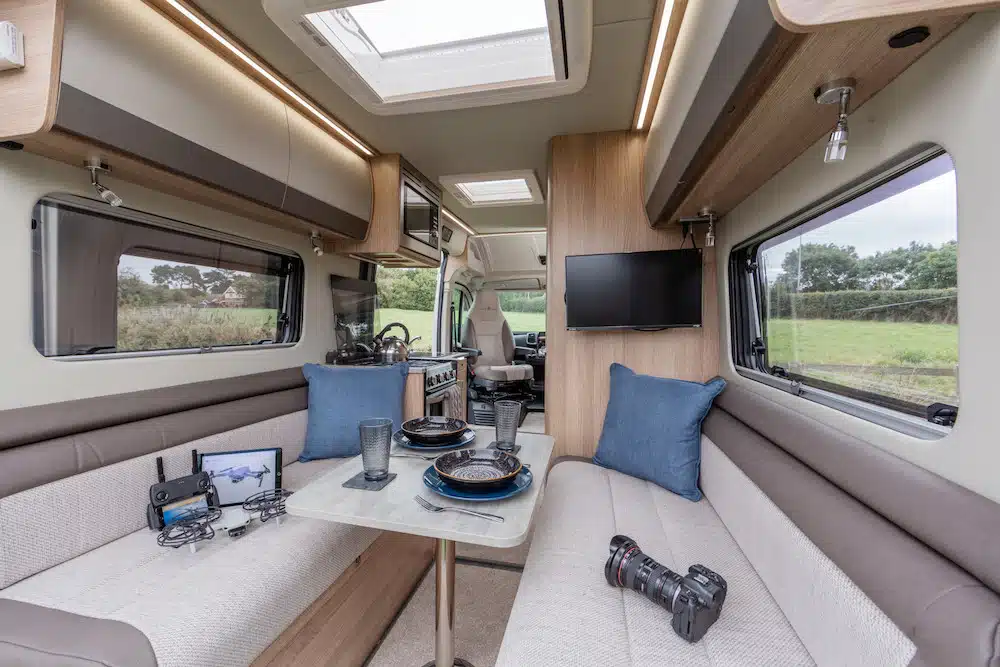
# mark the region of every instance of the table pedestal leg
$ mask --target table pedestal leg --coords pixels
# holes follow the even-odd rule
[[[455,571],[456,544],[453,540],[437,539],[435,563],[436,587],[435,624],[436,628],[435,643],[435,660],[426,664],[424,667],[473,667],[466,661],[455,658],[454,635]]]

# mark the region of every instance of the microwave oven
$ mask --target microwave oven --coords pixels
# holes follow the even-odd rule
[[[401,246],[426,256],[438,257],[440,250],[440,196],[419,180],[403,172],[401,176],[400,195]]]

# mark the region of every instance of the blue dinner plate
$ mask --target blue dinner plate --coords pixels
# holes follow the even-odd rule
[[[401,447],[412,450],[425,451],[445,451],[465,447],[473,443],[476,439],[476,435],[474,431],[470,429],[465,431],[459,439],[450,443],[435,445],[424,445],[412,441],[400,430],[395,432],[392,437],[393,443]]]
[[[456,489],[446,484],[439,475],[433,465],[424,470],[423,481],[429,489],[442,496],[458,500],[477,502],[484,502],[502,500],[512,497],[522,492],[532,484],[533,476],[529,469],[524,467],[509,486],[493,491],[478,493],[472,493]]]

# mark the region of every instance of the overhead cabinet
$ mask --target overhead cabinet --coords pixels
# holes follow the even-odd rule
[[[432,267],[440,265],[440,190],[397,154],[373,157],[371,163],[374,192],[373,215],[367,238],[360,242],[336,242],[336,252],[390,267]]]
[[[337,140],[234,67],[147,4],[133,0],[34,0],[34,4],[48,6],[48,13],[36,9],[30,14],[49,19],[49,27],[19,19],[26,29],[53,36],[49,57],[29,53],[28,66],[41,68],[47,61],[57,74],[51,82],[27,67],[22,74],[37,87],[29,93],[41,100],[33,108],[50,111],[1,135],[0,139],[13,139],[31,151],[81,166],[81,179],[90,177],[82,168],[85,161],[96,157],[107,163],[115,176],[305,233],[317,232],[329,238],[365,239],[371,217],[372,183],[368,161]],[[14,78],[0,78],[0,99],[5,99]],[[64,15],[64,35],[57,18]],[[0,21],[6,10],[0,4]],[[60,68],[58,43],[62,46]]]

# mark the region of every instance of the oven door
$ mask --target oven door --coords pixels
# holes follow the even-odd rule
[[[458,415],[453,415],[448,398],[450,386],[443,389],[437,389],[432,392],[427,393],[425,397],[425,416],[453,417]]]

